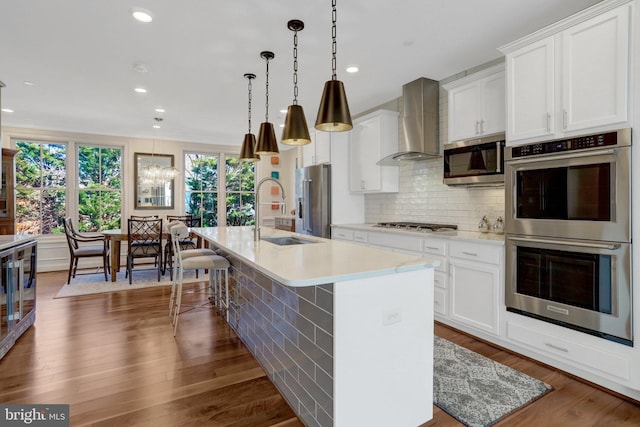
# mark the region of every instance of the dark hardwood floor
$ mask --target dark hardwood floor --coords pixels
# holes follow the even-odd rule
[[[0,402],[41,404],[52,403],[70,403],[71,425],[121,426],[144,425],[155,426],[269,426],[290,427],[303,426],[242,343],[213,310],[199,309],[182,315],[177,337],[173,337],[168,314],[169,287],[162,287],[72,298],[52,299],[66,280],[66,272],[38,273],[37,324],[26,333],[0,363]],[[436,334],[553,385],[554,391],[502,421],[497,426],[640,426],[640,406],[576,380],[562,373],[486,344],[442,325],[436,325]],[[454,419],[434,406],[434,418],[423,426],[462,426]],[[183,299],[183,304],[204,302],[206,298],[203,283],[189,287],[191,294]]]

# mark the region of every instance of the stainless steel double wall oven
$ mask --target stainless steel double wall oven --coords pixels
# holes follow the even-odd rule
[[[565,326],[628,345],[633,345],[631,267],[631,129],[622,130],[506,148],[505,156],[506,224],[506,302],[507,310]]]

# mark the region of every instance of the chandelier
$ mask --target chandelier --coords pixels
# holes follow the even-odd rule
[[[154,129],[154,133],[151,159],[150,164],[142,168],[140,172],[140,178],[143,184],[155,186],[161,186],[171,182],[180,175],[180,171],[173,166],[161,167],[163,166],[158,165],[154,158],[155,152],[156,130],[160,128],[160,124],[163,120],[163,118],[155,117],[154,119],[156,123],[153,127]]]

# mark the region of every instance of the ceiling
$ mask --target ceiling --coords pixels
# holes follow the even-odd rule
[[[258,75],[253,84],[252,129],[254,134],[265,117],[265,61],[259,57],[262,50],[272,50],[276,57],[270,62],[269,95],[269,120],[275,124],[278,140],[285,109],[293,100],[293,34],[286,26],[288,19],[303,19],[306,28],[298,33],[299,104],[303,106],[311,128],[314,122],[324,82],[331,78],[331,2],[327,0],[245,0],[223,1],[201,0],[120,0],[98,1],[76,0],[4,0],[0,17],[0,80],[7,84],[2,93],[2,107],[15,111],[2,113],[2,125],[134,137],[153,137],[153,117],[162,116],[165,120],[156,137],[164,139],[239,146],[247,130],[248,98],[246,72]],[[337,2],[337,76],[344,82],[352,115],[401,96],[401,85],[420,77],[439,80],[501,56],[496,48],[598,2],[594,0],[399,0],[346,0]],[[132,19],[130,9],[143,8],[153,13],[154,21],[144,24]],[[354,64],[361,68],[357,74],[346,74],[345,67]],[[149,90],[145,95],[133,92],[137,85]],[[135,64],[145,65],[147,72],[135,71]],[[159,107],[167,110],[162,115],[153,111]]]

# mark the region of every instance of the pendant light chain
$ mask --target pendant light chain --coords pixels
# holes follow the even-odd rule
[[[294,94],[293,105],[297,105],[298,103],[297,99],[298,95],[298,78],[297,80],[298,64],[297,54],[298,50],[297,48],[298,42],[298,30],[294,30],[294,42],[293,57],[294,61],[293,65],[294,71],[293,77],[294,89]]]
[[[266,57],[266,92],[265,113],[265,122],[269,122],[268,116],[269,112],[269,59],[271,58]]]
[[[251,131],[251,122],[252,102],[252,78],[250,77],[247,79],[249,80],[248,87],[248,132],[250,135]]]
[[[337,17],[336,0],[332,0],[332,80],[337,80],[336,70],[337,68],[337,62],[336,58],[337,50],[337,44],[336,40],[337,34],[336,25]]]

